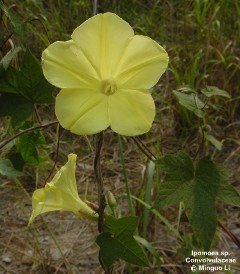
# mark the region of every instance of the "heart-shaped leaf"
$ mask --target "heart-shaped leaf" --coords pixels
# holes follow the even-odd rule
[[[100,248],[100,252],[99,254],[102,262],[106,267],[110,267],[116,259],[122,259],[129,263],[138,265],[143,266],[148,266],[148,260],[143,250],[134,238],[133,235],[137,227],[138,222],[138,218],[135,216],[130,216],[117,219],[111,216],[107,216],[104,223],[104,233],[102,233],[97,237],[96,241]]]
[[[1,76],[0,83],[0,88],[1,92],[0,97],[0,116],[12,116],[12,125],[15,126],[27,119],[32,113],[34,109],[34,104],[50,103],[54,101],[52,94],[53,89],[52,85],[48,83],[44,76],[40,65],[37,59],[27,50],[24,56],[20,72],[14,68],[10,66],[8,68]]]
[[[227,183],[228,176],[226,171],[222,167],[215,163],[208,157],[201,158],[195,168],[191,158],[186,154],[181,152],[176,155],[167,155],[155,162],[166,172],[166,175],[161,188],[156,198],[154,205],[155,208],[176,204],[182,201],[185,202],[188,218],[193,228],[198,234],[205,250],[209,249],[215,233],[217,224],[215,200],[217,199],[232,204],[240,206],[240,196],[232,186]]]

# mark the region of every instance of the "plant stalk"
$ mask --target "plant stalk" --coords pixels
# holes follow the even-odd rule
[[[0,149],[2,148],[9,143],[15,139],[21,136],[22,135],[27,134],[29,132],[39,129],[43,129],[48,127],[54,125],[58,124],[58,121],[54,121],[52,122],[51,122],[47,124],[43,124],[35,127],[31,127],[24,130],[23,130],[17,134],[13,136],[7,140],[1,143],[0,144]]]
[[[129,209],[131,214],[134,215],[135,215],[135,212],[134,207],[132,201],[128,179],[125,163],[123,155],[123,147],[121,137],[118,133],[118,140],[120,156],[123,171],[125,186],[127,197]]]
[[[94,167],[97,185],[98,191],[98,202],[99,208],[98,212],[99,216],[98,223],[98,229],[99,233],[102,233],[104,229],[103,224],[104,226],[104,211],[106,204],[104,192],[104,188],[103,183],[101,166],[100,161],[101,152],[103,141],[103,132],[99,132],[101,133],[96,134],[95,139],[96,137],[95,143],[95,147],[96,151],[95,152]]]

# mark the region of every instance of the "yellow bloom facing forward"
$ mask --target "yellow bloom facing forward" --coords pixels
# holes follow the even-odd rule
[[[48,81],[61,89],[56,98],[56,115],[61,125],[72,132],[81,135],[95,134],[110,126],[113,131],[126,136],[133,136],[145,133],[150,129],[155,115],[155,106],[151,95],[148,90],[156,84],[168,66],[168,56],[165,50],[157,43],[148,37],[134,34],[133,30],[129,24],[115,14],[111,13],[105,13],[94,16],[75,29],[69,41],[63,42],[58,41],[49,46],[43,53],[42,57],[44,74]]]
[[[32,214],[28,223],[31,224],[37,216],[43,213],[50,211],[62,210],[65,211],[72,211],[76,215],[82,218],[93,220],[98,220],[98,214],[94,211],[84,202],[79,198],[77,188],[75,176],[76,154],[69,154],[68,158],[68,162],[58,171],[51,182],[46,184],[44,188],[38,189],[33,193],[32,200]]]

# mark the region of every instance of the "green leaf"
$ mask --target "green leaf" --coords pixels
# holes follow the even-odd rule
[[[184,233],[183,237],[182,235],[183,242],[182,246],[176,249],[177,252],[181,257],[184,260],[188,257],[192,256],[192,250],[197,250],[202,247],[200,246],[198,246],[198,242],[196,242],[193,238],[193,237],[192,233]]]
[[[5,93],[6,94],[0,94],[0,117],[3,116],[11,116],[12,120],[11,121],[13,126],[17,125],[29,117],[32,113],[34,109],[34,105],[28,101],[23,97],[17,95]]]
[[[201,90],[201,91],[205,96],[209,97],[216,96],[220,96],[228,98],[231,98],[230,94],[224,90],[222,90],[215,86],[207,86],[207,87]]]
[[[24,24],[16,13],[10,9],[9,9],[4,5],[2,0],[0,2],[0,8],[4,13],[5,15],[9,20],[13,27],[14,33],[15,33],[20,36],[24,35],[23,34],[24,28]]]
[[[194,180],[194,184],[192,189],[192,193],[185,202],[187,207],[188,215],[189,220],[193,228],[198,234],[205,250],[209,250],[212,241],[216,230],[217,222],[215,203],[217,193],[220,182],[220,175],[216,167],[209,157],[205,157],[200,160],[197,165],[195,172]]]
[[[139,236],[135,235],[134,238],[134,239],[150,252],[154,257],[156,260],[156,262],[159,268],[161,266],[163,262],[161,257],[159,255],[155,248],[153,247],[151,243],[150,243],[145,239]]]
[[[0,88],[2,95],[0,98],[0,116],[11,116],[13,126],[15,126],[27,119],[32,113],[34,109],[34,104],[49,103],[53,102],[53,95],[52,97],[53,86],[47,82],[42,72],[41,66],[35,57],[27,50],[24,56],[21,69],[22,70],[18,71],[13,67],[9,66],[7,70],[3,75],[2,79],[0,79]]]
[[[222,166],[218,164],[218,168],[222,178],[221,182],[219,186],[218,192],[217,199],[227,204],[240,207],[240,195],[233,186],[228,183],[229,172]]]
[[[20,171],[22,171],[24,167],[25,163],[20,153],[18,152],[13,152],[11,151],[7,156],[7,157],[11,162],[14,168]]]
[[[158,160],[157,164],[160,165],[161,169],[166,172],[165,178],[162,186],[156,198],[154,205],[155,208],[172,205],[172,204],[176,204],[186,199],[190,194],[193,183],[192,180],[194,176],[194,169],[191,158],[187,154],[180,152],[176,156],[172,155],[167,155],[159,159]]]
[[[4,72],[3,76],[0,80],[0,87],[1,93],[11,93],[15,94],[20,95],[18,89],[18,81],[19,75],[17,70],[11,66],[9,66],[7,70],[7,71]]]
[[[234,199],[234,204],[239,206],[239,196],[235,190],[227,183],[227,176],[223,170],[208,157],[200,159],[195,168],[192,161],[189,156],[182,152],[175,155],[167,155],[157,161],[162,169],[166,174],[161,188],[156,198],[154,205],[155,208],[177,204],[182,201],[185,202],[187,211],[188,218],[194,230],[199,236],[205,250],[209,249],[216,230],[216,211],[215,202],[217,198],[228,203],[232,199]]]
[[[151,211],[160,221],[164,223],[169,230],[169,231],[173,232],[178,239],[182,241],[182,237],[178,231],[179,230],[175,229],[173,225],[163,216],[155,209],[150,205],[145,203],[145,202],[140,199],[139,198],[132,195],[130,196],[137,201],[145,207],[151,210]]]
[[[3,68],[4,70],[8,70],[7,69],[10,64],[12,60],[16,55],[20,50],[21,52],[21,47],[15,47],[17,48],[13,48],[1,59],[0,64],[0,69]]]
[[[186,108],[192,112],[197,116],[201,118],[203,118],[205,115],[204,107],[204,103],[198,98],[196,94],[192,93],[189,94],[177,91],[174,90],[173,92],[176,97],[178,100],[179,104]]]
[[[23,174],[22,172],[18,171],[15,169],[13,167],[9,159],[2,159],[4,160],[0,160],[0,173],[5,176],[12,177],[22,176]]]
[[[221,184],[219,189],[219,193],[217,197],[219,200],[223,202],[234,206],[239,206],[240,208],[240,195],[233,186],[229,185],[227,182],[225,182]]]
[[[36,103],[49,103],[53,102],[53,95],[52,97],[53,86],[47,82],[47,81],[44,76],[40,65],[38,61],[32,54],[29,50],[27,50],[24,56],[20,73],[19,82],[19,89],[23,96],[27,97],[31,102]]]
[[[138,220],[137,216],[130,216],[117,219],[111,216],[107,216],[104,223],[104,233],[102,233],[97,237],[96,241],[100,248],[100,252],[99,254],[103,264],[107,267],[111,266],[116,259],[122,259],[129,263],[138,265],[143,266],[148,266],[148,260],[144,252],[133,237],[133,234],[137,228]]]
[[[216,149],[220,151],[222,148],[223,144],[219,141],[213,136],[208,134],[209,133],[204,132],[204,135],[207,140],[212,144],[214,145]]]
[[[18,152],[20,152],[23,159],[25,163],[39,163],[38,153],[36,147],[36,146],[40,144],[44,144],[45,142],[44,136],[42,135],[40,131],[35,131],[28,134],[24,135],[19,138],[18,143],[14,146],[16,146]]]

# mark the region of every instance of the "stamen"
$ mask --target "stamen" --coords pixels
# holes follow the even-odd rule
[[[103,93],[108,96],[114,94],[117,90],[117,86],[114,80],[110,79],[112,80],[102,80],[101,91]]]

